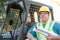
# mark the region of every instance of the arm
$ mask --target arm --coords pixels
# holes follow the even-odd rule
[[[31,29],[27,32],[27,38],[30,40],[35,40],[36,36],[36,32],[33,31],[33,30],[36,25],[34,24]]]

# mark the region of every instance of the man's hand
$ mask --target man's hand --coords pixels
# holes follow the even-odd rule
[[[47,40],[60,40],[60,36],[49,35],[47,38]]]

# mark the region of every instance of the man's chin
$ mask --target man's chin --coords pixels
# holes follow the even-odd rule
[[[48,19],[42,19],[42,21],[46,21]]]

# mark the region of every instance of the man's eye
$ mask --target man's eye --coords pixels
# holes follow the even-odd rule
[[[43,13],[46,14],[48,13]]]

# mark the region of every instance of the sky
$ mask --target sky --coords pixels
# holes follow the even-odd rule
[[[60,1],[58,0],[32,0],[38,2],[49,5],[53,7],[53,11],[54,15],[53,14],[54,17],[55,22],[56,21],[60,21],[60,16],[59,18],[60,14]]]

